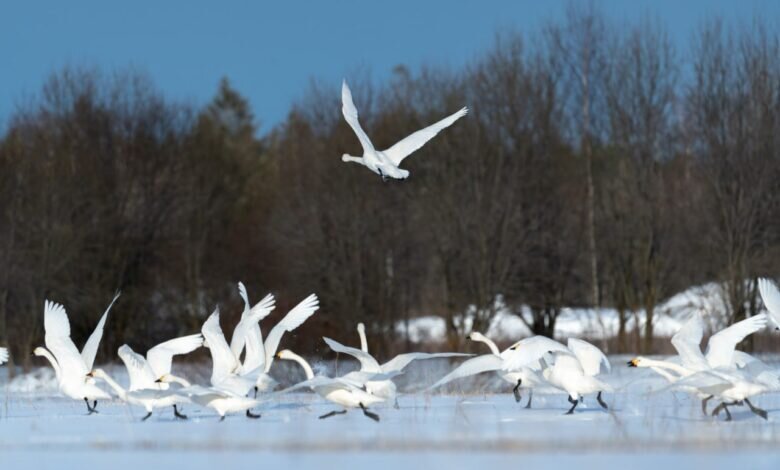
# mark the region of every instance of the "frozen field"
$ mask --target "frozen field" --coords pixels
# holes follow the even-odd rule
[[[400,396],[400,409],[376,408],[382,419],[377,424],[356,411],[322,421],[316,417],[337,408],[308,393],[278,397],[259,409],[263,416],[258,421],[232,415],[222,422],[210,411],[191,406],[185,408],[189,421],[175,421],[169,410],[140,423],[144,411],[115,401],[98,404],[99,414],[86,417],[85,405],[52,395],[47,376],[19,380],[2,388],[0,415],[0,453],[4,468],[62,468],[98,464],[100,468],[146,468],[176,465],[185,468],[216,468],[220,465],[277,465],[325,468],[392,468],[506,466],[599,468],[630,465],[632,470],[662,465],[761,468],[776,467],[780,460],[780,394],[764,395],[754,402],[771,413],[767,422],[738,407],[733,409],[734,421],[729,423],[702,417],[699,402],[681,394],[650,392],[664,385],[646,370],[628,369],[623,358],[612,358],[614,370],[609,380],[619,390],[605,397],[611,411],[602,411],[590,396],[572,417],[562,415],[569,406],[563,395],[536,395],[532,411],[521,408],[502,384],[489,376],[456,385],[444,394],[409,394]],[[431,382],[444,372],[445,364],[412,367],[402,383]]]

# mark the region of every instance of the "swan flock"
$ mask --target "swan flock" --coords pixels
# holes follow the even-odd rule
[[[301,327],[320,307],[316,293],[304,298],[263,335],[265,320],[277,308],[274,296],[270,293],[252,306],[246,287],[238,282],[238,292],[244,305],[239,321],[230,333],[229,342],[221,326],[220,311],[217,307],[197,331],[162,342],[141,355],[125,343],[116,352],[126,369],[129,382],[125,387],[94,363],[109,315],[120,294],[114,296],[81,350],[73,343],[68,315],[63,305],[48,300],[44,302],[44,345],[34,349],[33,354],[45,358],[54,370],[59,394],[86,404],[87,414],[97,414],[99,401],[116,399],[144,410],[143,421],[170,407],[176,420],[188,420],[181,408],[193,405],[213,410],[221,421],[229,414],[240,413],[251,419],[261,418],[260,408],[292,391],[310,390],[335,407],[317,418],[326,419],[355,410],[376,423],[381,419],[376,409],[384,404],[399,408],[399,392],[395,381],[413,361],[438,360],[456,361],[459,365],[432,384],[415,384],[427,394],[450,383],[479,374],[493,374],[506,383],[518,404],[527,392],[526,408],[532,408],[533,392],[566,395],[560,404],[564,415],[572,415],[585,400],[594,399],[603,412],[615,413],[603,396],[617,391],[610,381],[611,363],[599,348],[581,339],[569,338],[566,344],[539,335],[520,339],[502,351],[488,336],[474,330],[467,339],[485,345],[485,354],[409,352],[381,362],[369,350],[365,326],[360,322],[356,328],[360,346],[355,348],[325,336],[321,339],[336,357],[352,358],[360,368],[334,377],[316,372],[307,359],[289,349],[280,349],[285,335]],[[678,355],[664,360],[639,356],[632,358],[627,365],[632,368],[648,368],[663,378],[666,385],[655,392],[683,392],[701,400],[702,413],[709,416],[707,404],[714,400],[717,404],[709,414],[731,420],[733,406],[746,406],[754,415],[767,420],[768,412],[752,402],[764,393],[780,391],[780,373],[755,357],[736,348],[743,339],[770,326],[780,327],[780,292],[773,282],[761,278],[757,283],[767,312],[742,320],[710,336],[705,350],[700,349],[706,324],[700,311],[692,315],[670,340]],[[468,113],[467,107],[409,135],[385,150],[377,150],[360,124],[350,88],[344,80],[341,91],[343,117],[362,146],[362,157],[344,154],[341,160],[362,165],[385,180],[407,180],[409,171],[399,167],[405,159]],[[213,364],[208,383],[195,384],[173,370],[174,358],[188,355],[201,348],[207,348]],[[306,379],[283,388],[280,383],[290,383],[289,378],[279,376],[272,366],[279,360],[297,364]],[[9,350],[0,347],[0,365],[9,360]]]

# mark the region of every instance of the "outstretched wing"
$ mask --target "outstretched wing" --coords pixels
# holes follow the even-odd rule
[[[417,150],[443,130],[468,113],[468,108],[464,107],[455,113],[431,125],[408,136],[383,152],[397,166],[409,155]]]
[[[346,121],[350,126],[358,138],[365,154],[375,151],[373,145],[361,126],[358,119],[358,112],[353,102],[351,91],[344,79],[342,86],[342,112]]]
[[[494,354],[487,354],[472,358],[464,362],[458,367],[428,388],[428,390],[434,389],[454,380],[463,378],[485,372],[502,370],[503,358]]]
[[[677,351],[682,361],[682,365],[686,368],[694,371],[705,370],[709,368],[709,364],[705,358],[701,351],[700,345],[703,335],[704,324],[700,312],[694,312],[690,319],[686,321],[677,333],[672,337],[671,342],[674,347]]]
[[[570,338],[567,344],[569,348],[579,361],[585,374],[589,376],[594,376],[599,374],[601,370],[603,364],[607,372],[611,372],[611,367],[607,358],[599,348],[585,341],[574,338]]]
[[[768,319],[766,314],[762,313],[736,323],[722,330],[710,337],[707,348],[706,359],[711,367],[726,367],[732,365],[732,360],[736,346],[740,342],[746,337],[766,327]]]
[[[128,391],[135,391],[137,390],[159,388],[155,381],[158,377],[155,374],[145,358],[141,355],[135,352],[127,345],[122,345],[118,350],[118,355],[125,365],[129,375],[130,383]]]
[[[0,365],[8,361],[9,357],[8,349],[4,348],[0,348]]]
[[[246,347],[246,353],[242,367],[243,371],[249,371],[257,369],[263,366],[265,361],[265,352],[263,346],[261,330],[258,323],[272,312],[275,307],[275,297],[271,294],[267,295],[251,309],[244,284],[239,282],[239,292],[245,304],[241,319],[234,331],[230,344],[231,350],[236,357],[240,358],[243,348]]]
[[[436,353],[415,352],[411,353],[401,354],[381,365],[381,370],[386,373],[402,371],[405,367],[413,361],[418,360],[455,357],[470,357],[474,354],[456,353]]]
[[[122,293],[117,292],[102,316],[93,332],[88,339],[83,348],[81,354],[88,370],[92,369],[94,365],[94,362],[103,333],[107,316],[111,308]]]
[[[532,337],[526,338],[517,342],[501,353],[501,356],[504,360],[503,370],[519,370],[522,368],[528,368],[532,370],[540,370],[541,366],[539,361],[547,352],[569,352],[568,348],[559,342],[544,336],[537,335]]]
[[[171,372],[172,362],[173,356],[187,354],[202,346],[203,342],[203,338],[201,334],[194,334],[169,340],[159,344],[150,349],[147,353],[147,360],[155,376],[155,380]]]
[[[376,373],[382,372],[382,369],[374,357],[367,353],[359,349],[343,345],[340,343],[327,337],[323,337],[323,339],[326,343],[333,351],[349,355],[357,359],[361,365],[361,371]]]
[[[780,328],[780,292],[775,284],[767,278],[760,278],[758,281],[759,290],[764,304],[769,313],[769,316],[776,328]]]
[[[316,294],[311,294],[290,311],[280,322],[275,325],[268,335],[265,342],[265,372],[269,371],[282,336],[286,332],[291,331],[299,326],[312,315],[314,314],[319,307],[319,302]]]
[[[236,373],[240,366],[237,359],[232,353],[219,324],[219,309],[217,307],[204,324],[201,331],[212,356],[213,364],[211,379],[211,384],[217,386],[226,376]]]
[[[64,375],[68,375],[79,376],[86,375],[89,371],[81,355],[70,337],[70,327],[68,318],[64,306],[47,300],[45,304],[44,316],[45,342],[46,346],[55,357]]]

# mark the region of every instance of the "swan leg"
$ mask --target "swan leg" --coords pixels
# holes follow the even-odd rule
[[[400,409],[400,408],[397,398],[395,398],[394,403],[394,409]]]
[[[142,422],[147,420],[148,419],[152,416],[152,412],[150,410],[141,420]]]
[[[747,399],[744,400],[748,406],[751,411],[752,412],[766,420],[768,419],[768,415],[766,411],[760,408],[756,407]]]
[[[321,416],[319,416],[319,419],[324,419],[337,415],[347,414],[347,410],[343,410],[341,411],[332,411]]]
[[[712,399],[714,396],[712,395],[710,395],[708,396],[702,400],[701,407],[702,405],[702,411],[705,416],[707,416],[707,409],[706,409],[708,401]]]
[[[602,393],[600,390],[597,395],[597,400],[601,407],[607,410],[609,409],[607,405],[602,399]]]
[[[568,400],[572,405],[572,407],[564,414],[569,415],[571,415],[572,414],[579,403],[579,401],[575,399],[574,399],[570,396],[569,395]]]
[[[173,406],[174,412],[174,416],[179,419],[187,419],[189,418],[185,415],[179,412],[177,405],[174,404]]]
[[[519,403],[521,401],[522,397],[519,390],[522,382],[522,379],[518,379],[516,384],[513,389],[513,392],[515,400]]]
[[[726,417],[725,421],[731,421],[732,419],[730,412],[728,409],[728,406],[731,406],[736,404],[736,402],[729,403],[721,402],[721,404],[716,407],[712,412],[712,416],[716,416],[721,412],[719,411],[724,411],[726,415]]]
[[[532,389],[530,389],[529,392],[529,399],[525,407],[523,408],[528,409],[530,409],[531,408],[533,393]]]
[[[246,410],[246,414],[247,418],[256,419],[257,419],[261,418],[261,414],[255,414],[250,411],[251,410]]]
[[[254,397],[256,400],[258,393],[258,388],[256,385],[254,388]]]
[[[226,417],[225,415],[221,415],[221,418],[220,416],[219,422],[223,422],[224,421]]]
[[[95,409],[96,407],[97,402],[95,400],[95,405],[91,406],[89,400],[85,396],[84,400],[86,404],[88,411],[88,415],[90,415],[94,413],[98,413],[99,412]]]
[[[362,402],[358,404],[360,405],[360,407],[362,410],[364,415],[373,420],[379,423],[380,419],[380,418],[377,414],[370,411],[364,406]]]

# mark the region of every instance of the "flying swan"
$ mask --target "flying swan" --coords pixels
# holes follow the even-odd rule
[[[342,89],[342,112],[346,121],[357,136],[363,149],[363,157],[357,157],[346,154],[342,155],[342,161],[358,163],[363,165],[373,172],[377,174],[385,181],[389,178],[403,180],[409,177],[409,171],[398,168],[402,161],[412,153],[417,150],[434,137],[442,130],[450,126],[456,121],[467,114],[469,108],[465,107],[440,121],[410,135],[384,151],[376,150],[371,141],[360,125],[358,118],[358,112],[353,102],[352,95],[347,83],[343,80]]]

